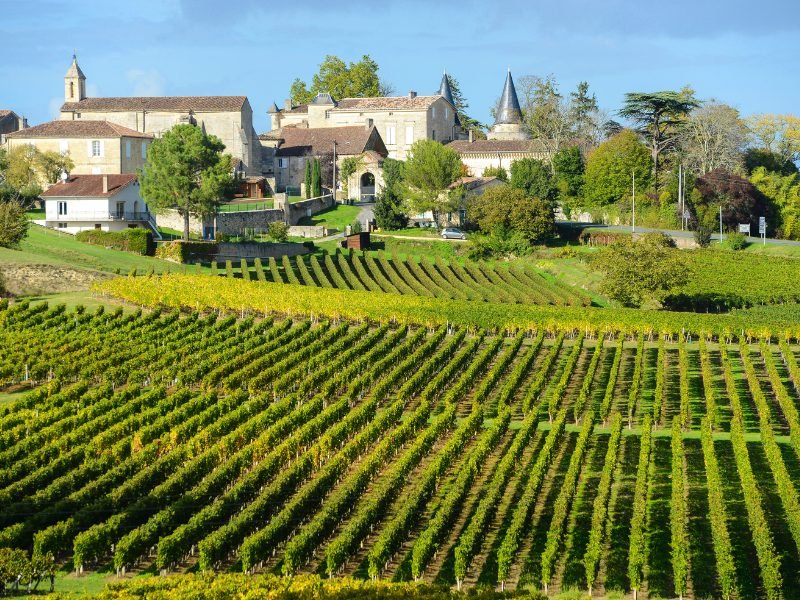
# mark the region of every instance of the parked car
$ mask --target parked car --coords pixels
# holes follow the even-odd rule
[[[457,228],[444,228],[441,233],[442,239],[458,239],[465,240],[466,238],[465,234],[461,230]]]

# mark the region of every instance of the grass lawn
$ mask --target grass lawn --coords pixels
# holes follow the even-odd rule
[[[800,257],[800,246],[785,245],[777,244],[769,244],[764,245],[760,243],[750,243],[743,251],[750,254],[757,254],[773,256],[781,256]]]
[[[83,269],[89,269],[113,273],[117,269],[126,275],[132,268],[136,268],[138,272],[143,273],[152,269],[156,272],[175,271],[177,267],[174,263],[151,257],[137,255],[122,251],[113,250],[77,241],[74,236],[37,226],[32,225],[27,236],[22,242],[18,250],[0,248],[0,264],[8,265],[21,264],[45,264]]]
[[[274,201],[271,197],[259,200],[225,203],[219,206],[220,212],[235,212],[274,209]]]
[[[343,231],[347,225],[352,224],[356,219],[362,208],[356,206],[339,204],[335,206],[320,212],[310,217],[305,217],[297,224],[308,226],[322,226],[326,227],[330,230]]]

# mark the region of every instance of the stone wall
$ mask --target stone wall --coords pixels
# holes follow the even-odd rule
[[[217,214],[215,218],[215,229],[216,233],[228,235],[238,235],[245,229],[261,231],[268,229],[270,223],[278,221],[284,221],[284,211],[280,209],[270,209],[266,210],[260,210],[236,212],[226,212]]]
[[[183,232],[184,226],[184,220],[177,210],[168,209],[159,214],[155,215],[155,219],[158,226],[175,230],[179,232]],[[189,226],[190,232],[202,236],[203,232],[203,221],[195,217],[190,215]]]
[[[328,234],[327,228],[320,226],[291,226],[288,230],[288,235],[293,236],[307,238],[318,238],[327,236]]]
[[[238,243],[220,243],[217,258],[218,261],[230,260],[237,260],[243,258],[266,258],[273,257],[278,258],[284,256],[295,256],[309,253],[310,249],[298,243],[270,243],[248,242],[240,242]]]
[[[287,203],[285,194],[275,194],[275,204],[276,208],[283,208],[286,215],[286,222],[290,225],[296,225],[302,218],[311,216],[333,206],[333,198],[331,194],[294,203]]]

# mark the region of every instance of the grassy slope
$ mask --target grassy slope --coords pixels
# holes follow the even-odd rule
[[[320,212],[310,217],[303,218],[298,224],[301,225],[324,226],[331,230],[343,231],[346,226],[353,223],[361,210],[361,207],[357,206],[339,204],[329,209]]]

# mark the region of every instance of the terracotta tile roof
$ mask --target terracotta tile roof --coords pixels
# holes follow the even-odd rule
[[[19,138],[108,138],[131,137],[152,139],[154,135],[136,131],[120,125],[106,121],[81,119],[79,120],[55,120],[17,131],[8,135],[8,137]]]
[[[477,140],[470,142],[467,140],[455,140],[446,145],[460,154],[496,152],[525,153],[531,153],[542,152],[541,142],[534,140]]]
[[[136,174],[115,174],[111,175],[72,175],[65,183],[56,183],[42,193],[41,197],[48,198],[71,197],[109,197],[114,195],[124,188],[137,180]],[[103,193],[103,177],[108,177],[108,192]]]
[[[291,109],[284,109],[279,112],[285,113],[308,113],[308,104],[302,104],[291,107]]]
[[[437,100],[443,97],[439,95],[431,96],[418,96],[412,97],[407,96],[389,97],[351,98],[345,98],[339,101],[334,111],[343,110],[423,110],[428,108]]]
[[[300,128],[290,127],[282,128],[280,136],[283,142],[276,151],[276,156],[281,157],[329,153],[333,151],[333,141],[337,142],[337,155],[358,155],[365,151],[374,129],[357,125],[355,126],[348,126],[324,128]]]
[[[0,119],[1,119],[13,113],[14,112],[8,109],[0,109]]]
[[[61,111],[139,111],[143,110],[158,111],[177,111],[186,112],[190,111],[203,112],[232,112],[240,110],[246,100],[246,96],[186,96],[182,97],[161,96],[157,97],[121,97],[87,98],[77,102],[67,102],[62,105]]]

